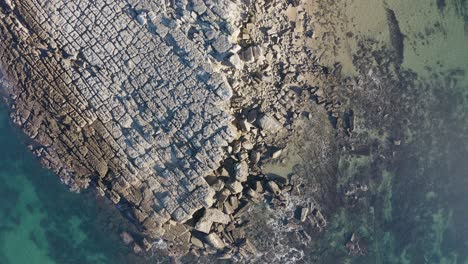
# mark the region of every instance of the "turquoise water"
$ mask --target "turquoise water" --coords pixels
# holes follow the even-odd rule
[[[136,261],[121,242],[118,236],[119,224],[109,218],[116,212],[110,212],[103,206],[103,202],[95,199],[91,194],[77,194],[69,192],[65,186],[61,184],[56,176],[41,168],[20,137],[20,132],[12,127],[8,120],[8,116],[5,109],[1,108],[0,115],[0,240],[0,264],[37,264],[60,263],[136,263]]]

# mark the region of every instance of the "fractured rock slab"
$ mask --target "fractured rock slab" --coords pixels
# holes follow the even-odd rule
[[[45,166],[57,173],[62,181],[76,192],[94,184],[116,204],[125,204],[131,211],[138,227],[152,237],[164,234],[162,225],[171,219],[181,223],[191,218],[193,213],[203,207],[209,208],[214,202],[214,191],[203,178],[219,166],[222,155],[221,147],[226,146],[235,137],[229,126],[233,118],[226,110],[232,93],[224,78],[212,69],[205,51],[212,43],[201,34],[195,39],[188,35],[188,19],[168,16],[159,3],[152,1],[117,0],[111,1],[59,0],[10,0],[2,3],[0,11],[0,64],[4,75],[12,85],[8,90],[13,120],[33,140],[32,149]],[[215,28],[216,41],[212,44],[217,52],[226,52],[232,45],[228,42],[230,13],[215,12],[214,3],[208,0],[194,2],[192,8]],[[227,11],[222,0],[217,5]],[[183,11],[180,16],[189,16],[189,12]],[[218,22],[227,25],[220,30]]]

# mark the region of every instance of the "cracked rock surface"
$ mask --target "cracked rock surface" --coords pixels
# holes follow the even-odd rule
[[[308,6],[277,1],[215,1],[209,0],[161,1],[114,0],[110,1],[34,0],[0,0],[0,75],[13,120],[33,141],[29,146],[45,166],[57,173],[62,181],[76,192],[91,186],[101,195],[108,197],[137,228],[139,232],[121,234],[123,241],[137,253],[163,246],[170,255],[184,255],[189,251],[196,256],[214,254],[220,259],[249,260],[251,255],[262,256],[246,233],[251,213],[262,201],[279,212],[287,205],[302,208],[300,219],[303,223],[308,218],[319,228],[327,224],[319,205],[287,201],[298,189],[299,183],[284,172],[267,173],[265,165],[274,160],[284,164],[285,148],[301,121],[327,116],[338,117],[340,104],[332,93],[322,88],[326,70],[317,64],[309,43],[312,37],[312,16]]]
[[[153,1],[58,1],[30,0],[26,1],[4,0],[0,2],[0,56],[3,73],[11,85],[8,91],[14,123],[21,127],[34,141],[31,148],[44,165],[52,169],[73,190],[78,191],[93,183],[102,194],[108,196],[113,202],[129,209],[127,213],[141,225],[145,234],[155,238],[163,235],[162,225],[170,220],[182,223],[192,217],[193,213],[203,207],[208,208],[214,203],[214,191],[203,177],[218,167],[222,156],[221,148],[231,141],[235,133],[229,126],[232,119],[227,107],[232,91],[221,75],[212,69],[208,58],[219,56],[228,49],[229,20],[218,8],[208,8],[213,2],[194,1],[169,8]],[[199,20],[206,35],[190,35],[186,26]]]

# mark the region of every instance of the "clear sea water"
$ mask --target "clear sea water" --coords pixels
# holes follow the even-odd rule
[[[118,236],[121,223],[110,218],[117,212],[108,209],[104,201],[95,199],[92,194],[80,194],[72,193],[60,182],[56,176],[41,167],[33,156],[27,149],[20,131],[12,126],[6,111],[4,107],[0,107],[0,238],[0,264],[37,264],[60,263],[136,263],[134,257],[120,240]]]

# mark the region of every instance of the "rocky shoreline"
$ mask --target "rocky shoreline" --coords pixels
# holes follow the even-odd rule
[[[416,117],[421,114],[412,108],[419,97],[432,98],[429,94],[408,88],[416,83],[416,73],[400,69],[404,58],[404,36],[394,11],[384,8],[390,42],[384,46],[376,40],[359,38],[343,29],[348,23],[339,2],[332,4],[327,1],[220,1],[202,0],[153,2],[125,0],[96,2],[76,1],[0,0],[0,60],[2,85],[13,122],[32,139],[30,150],[74,192],[90,187],[113,203],[134,227],[121,233],[121,238],[135,253],[143,255],[160,254],[208,263],[214,259],[239,262],[314,263],[323,250],[314,244],[327,236],[323,230],[337,228],[332,218],[344,207],[349,215],[370,205],[368,200],[393,169],[410,124],[402,116]],[[355,227],[339,248],[350,256],[365,256],[370,239]],[[340,58],[343,64],[326,65],[321,59]],[[356,48],[343,55],[339,49]],[[346,62],[356,67],[354,75]]]
[[[312,114],[302,110],[309,105],[327,101],[320,89],[307,84],[312,75],[321,76],[327,70],[315,64],[303,44],[310,19],[300,5],[280,3],[217,3],[197,1],[156,6],[151,2],[115,1],[111,3],[94,3],[67,1],[6,1],[1,2],[1,56],[4,78],[9,82],[7,99],[12,111],[11,118],[33,141],[29,148],[75,192],[91,185],[100,194],[109,198],[140,230],[138,234],[122,233],[122,239],[138,253],[149,250],[162,239],[171,255],[184,255],[189,251],[195,254],[221,254],[222,258],[243,257],[257,252],[243,232],[241,216],[255,201],[284,202],[283,194],[298,188],[290,180],[262,174],[262,163],[280,158],[282,149],[293,132],[294,119]],[[301,209],[299,219],[305,220],[309,214],[317,216],[320,225],[326,222],[318,209],[309,204]],[[335,104],[326,104],[331,112]]]

